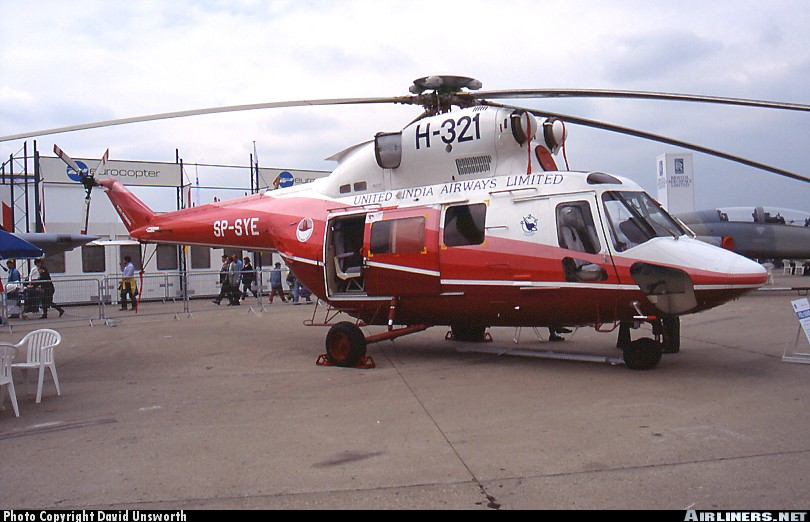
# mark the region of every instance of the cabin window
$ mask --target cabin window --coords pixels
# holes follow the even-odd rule
[[[50,272],[54,274],[59,273],[66,273],[66,259],[65,252],[57,252],[59,253],[52,254],[44,258],[46,266],[47,266]]]
[[[105,248],[102,246],[88,246],[86,245],[81,248],[82,258],[82,271],[85,273],[101,273],[105,272],[106,266]]]
[[[156,252],[157,270],[177,270],[179,266],[178,263],[178,247],[175,245],[157,245]]]
[[[344,184],[339,187],[339,190],[340,194],[346,194],[350,192],[351,192],[351,185],[349,184]]]
[[[370,240],[370,254],[394,254],[423,252],[425,248],[425,235],[426,219],[422,217],[410,217],[412,218],[392,219],[374,222],[371,227]]]
[[[195,246],[190,246],[191,269],[211,269],[211,247]]]
[[[353,186],[354,191],[360,192],[361,191],[366,191],[367,189],[367,182],[365,181],[361,181],[359,182],[355,182]]]
[[[449,247],[460,246],[478,245],[483,243],[485,236],[486,204],[481,203],[477,204],[453,206],[446,209],[445,215],[443,240],[445,245]]]
[[[129,256],[133,265],[136,270],[142,270],[142,262],[140,245],[122,245],[120,248],[120,256],[123,261],[124,256]]]
[[[560,204],[556,208],[558,239],[559,246],[566,249],[592,254],[598,253],[601,249],[600,243],[596,231],[590,205],[587,201],[573,201]]]

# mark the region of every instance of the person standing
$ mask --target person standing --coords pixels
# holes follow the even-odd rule
[[[13,303],[14,309],[19,309],[23,307],[25,299],[25,290],[19,270],[16,267],[16,261],[13,259],[9,259],[7,263],[8,278],[6,286],[3,290],[7,296],[9,304]],[[12,317],[19,316],[17,312],[12,312]]]
[[[122,278],[119,286],[120,290],[121,306],[120,310],[127,310],[127,296],[132,301],[131,310],[136,310],[136,304],[137,286],[135,278],[135,269],[130,256],[124,256],[121,264],[122,270]]]
[[[8,278],[7,283],[14,283],[21,284],[22,280],[19,270],[16,267],[16,261],[13,259],[9,259],[7,263],[8,267]]]
[[[35,264],[39,273],[38,284],[40,288],[42,297],[41,304],[43,313],[40,318],[44,319],[48,317],[48,308],[51,307],[58,311],[60,318],[64,313],[64,309],[60,306],[53,303],[53,298],[55,290],[49,271],[47,267],[42,259],[36,259]]]
[[[271,290],[269,298],[269,303],[273,302],[274,295],[278,294],[283,302],[286,302],[286,298],[284,294],[282,283],[282,276],[281,263],[276,262],[270,273],[270,278]]]

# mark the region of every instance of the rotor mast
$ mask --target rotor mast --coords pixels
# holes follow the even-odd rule
[[[481,105],[480,101],[463,92],[463,88],[472,91],[478,90],[483,86],[480,81],[469,77],[445,75],[417,78],[409,89],[412,94],[417,95],[412,104],[421,104],[425,109],[424,117],[450,112],[453,106],[464,108]]]

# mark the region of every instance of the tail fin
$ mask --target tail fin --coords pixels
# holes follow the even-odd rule
[[[136,229],[141,228],[149,224],[155,216],[155,213],[145,204],[121,184],[112,178],[105,178],[97,182],[104,188],[106,193],[125,225],[127,230],[131,232]]]

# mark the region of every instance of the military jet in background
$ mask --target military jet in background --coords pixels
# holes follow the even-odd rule
[[[775,265],[781,266],[782,260],[810,260],[810,213],[789,209],[765,207],[730,207],[680,214],[676,216],[693,231],[699,239],[753,259],[762,261],[773,260]]]
[[[82,234],[60,233],[13,233],[13,235],[41,249],[44,253],[45,257],[63,252],[70,251],[100,238],[97,236]]]

